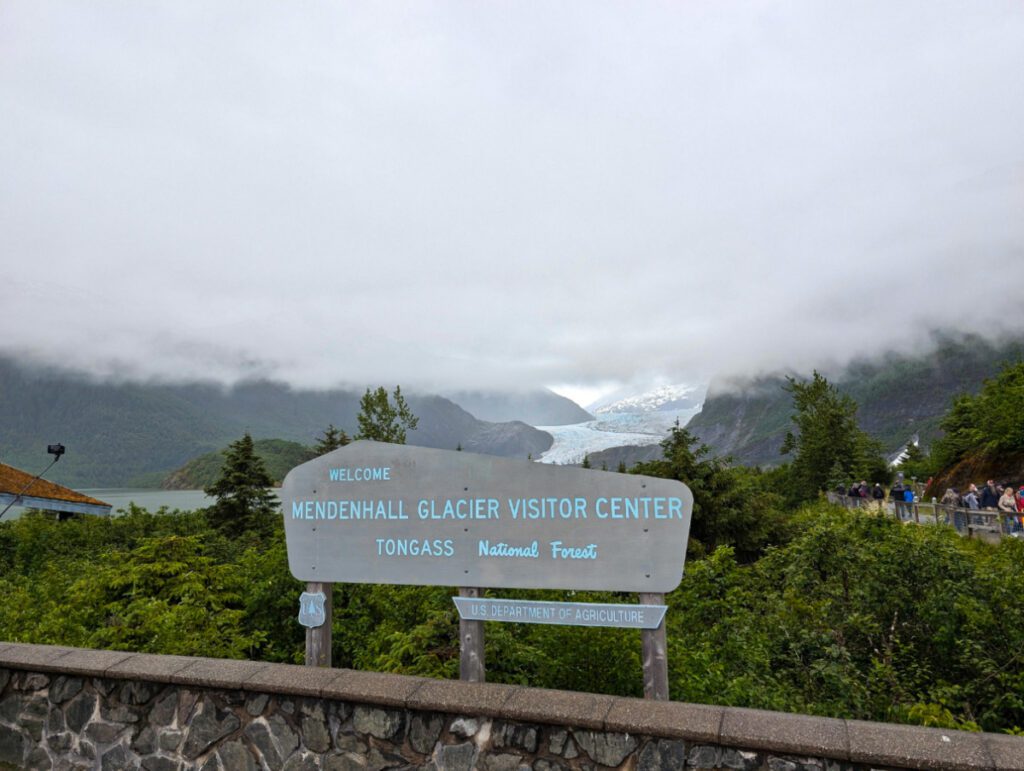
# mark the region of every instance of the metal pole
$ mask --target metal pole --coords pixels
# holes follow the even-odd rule
[[[309,666],[331,668],[331,662],[333,603],[333,584],[328,582],[308,582],[305,590],[311,594],[322,592],[325,596],[324,608],[326,617],[324,623],[316,627],[306,628],[305,665]]]
[[[667,635],[664,617],[661,623],[656,629],[641,631],[644,690],[644,699],[669,701],[669,688],[667,658]],[[665,597],[663,593],[639,593],[639,604],[663,605]]]
[[[22,489],[7,505],[0,514],[0,518],[2,518],[12,506],[20,500],[26,491],[48,471],[58,461],[62,454],[56,454],[56,456],[52,462],[41,472],[26,484]],[[63,449],[61,449],[61,453],[63,453]]]
[[[470,682],[485,682],[484,625],[484,621],[466,620],[460,618],[459,624],[460,646],[460,680]],[[481,593],[479,588],[471,587],[460,587],[458,596],[472,598],[479,598]]]

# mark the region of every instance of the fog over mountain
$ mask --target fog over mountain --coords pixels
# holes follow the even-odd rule
[[[1018,2],[714,3],[310,3],[298,7],[254,0],[120,4],[8,0],[0,11],[0,276],[5,289],[0,353],[114,377],[168,380],[270,378],[303,387],[399,383],[425,391],[561,385],[565,389],[657,381],[697,383],[716,377],[845,362],[887,350],[921,351],[939,328],[997,336],[1024,328],[1024,77],[1024,5]]]
[[[358,431],[359,392],[340,390],[304,390],[269,381],[250,381],[227,388],[207,382],[168,385],[106,382],[86,379],[70,371],[28,369],[0,356],[0,462],[23,468],[36,468],[49,443],[59,441],[67,446],[67,456],[47,476],[60,483],[90,486],[158,485],[166,479],[167,474],[200,455],[220,450],[247,432],[257,439],[287,440],[308,447],[314,445],[329,424],[355,435]],[[520,421],[482,421],[443,396],[409,393],[409,407],[419,420],[417,429],[409,431],[408,444],[513,457],[538,456],[552,446],[552,436]],[[550,393],[549,400],[558,409],[563,400]]]
[[[444,395],[479,419],[494,422],[521,421],[533,426],[574,424],[590,420],[594,417],[577,404],[548,390],[533,390],[529,391],[455,391]]]

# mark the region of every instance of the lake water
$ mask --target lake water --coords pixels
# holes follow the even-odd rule
[[[172,510],[192,510],[210,505],[215,501],[201,490],[164,490],[124,488],[100,488],[98,489],[77,489],[82,493],[112,505],[112,512],[115,516],[119,509],[126,509],[131,502],[154,513],[163,505]],[[4,520],[16,518],[25,510],[19,507],[14,507],[5,515]]]

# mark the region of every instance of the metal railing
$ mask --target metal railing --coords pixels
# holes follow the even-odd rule
[[[904,521],[920,524],[941,524],[953,527],[964,537],[988,540],[998,540],[1004,537],[1024,537],[1023,515],[1019,513],[1012,516],[1007,512],[991,509],[979,510],[940,504],[936,502],[911,502],[867,499],[830,492],[825,495],[831,503],[878,513]]]

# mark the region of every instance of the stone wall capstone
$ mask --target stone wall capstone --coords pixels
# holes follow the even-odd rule
[[[641,771],[684,768],[789,771],[840,771],[871,768],[1024,769],[1024,738],[921,728],[489,684],[477,684],[361,672],[248,662],[0,643],[0,769],[145,769],[149,771],[286,770],[375,771],[379,769],[421,769],[425,771],[551,771],[617,768]]]

